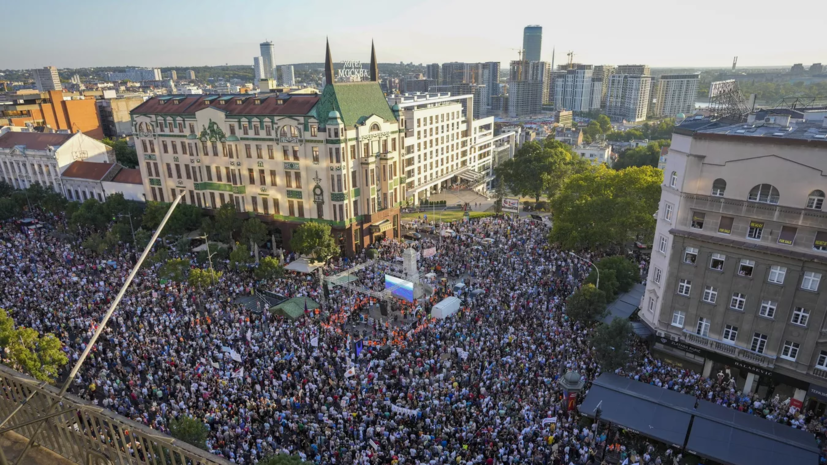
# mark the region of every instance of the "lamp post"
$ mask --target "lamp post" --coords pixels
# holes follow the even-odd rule
[[[117,217],[122,217],[126,216],[129,218],[130,226],[131,231],[133,239],[133,243],[136,247],[137,249],[137,243],[136,239],[133,225],[132,220],[131,213],[126,213],[128,214],[118,214]]]
[[[592,262],[581,257],[577,255],[572,252],[569,252],[570,255],[580,259],[584,261],[594,268],[597,274],[596,284],[595,288],[599,289],[599,270]]]
[[[203,238],[205,240],[206,250],[211,272],[211,282],[213,285],[215,284],[214,279],[215,274],[214,272],[213,265],[211,259],[211,257],[217,253],[218,252],[210,253],[209,245],[208,236],[206,233],[202,236],[199,236],[199,238]]]

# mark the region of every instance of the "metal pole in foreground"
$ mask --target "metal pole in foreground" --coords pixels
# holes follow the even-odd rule
[[[581,257],[577,255],[572,252],[569,252],[569,254],[578,258],[588,263],[589,265],[593,267],[596,272],[597,279],[596,280],[596,289],[599,289],[599,269],[592,262]]]
[[[58,405],[68,390],[85,360],[88,356],[107,324],[148,254],[164,227],[171,215],[186,192],[183,189],[172,204],[140,257],[136,263],[116,297],[100,322],[95,332],[89,341],[84,351],[70,372],[59,392],[57,398],[50,406],[44,415],[44,421],[40,423],[32,435],[18,458],[15,462],[15,465],[20,464],[34,443],[37,436],[42,429],[48,419],[47,417]],[[15,411],[4,420],[3,424],[9,421]]]

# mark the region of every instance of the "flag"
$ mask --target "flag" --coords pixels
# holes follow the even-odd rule
[[[244,368],[242,367],[235,371],[233,371],[231,377],[234,378],[238,379],[242,379],[244,375]]]
[[[347,378],[352,377],[356,375],[356,370],[355,366],[347,370],[345,374],[345,378]]]
[[[310,341],[311,346],[316,347],[318,347],[319,341],[319,340],[318,336],[311,338]]]
[[[304,313],[307,314],[308,312],[307,298],[305,298],[304,301]]]

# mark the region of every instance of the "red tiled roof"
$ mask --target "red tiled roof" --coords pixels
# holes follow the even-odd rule
[[[27,149],[36,150],[45,150],[49,146],[58,146],[62,145],[75,135],[73,134],[44,133],[32,132],[12,132],[14,131],[0,135],[0,148],[5,148],[10,149],[19,145],[24,145]]]
[[[122,168],[118,173],[112,180],[112,182],[123,183],[135,184],[142,185],[142,180],[141,173],[139,169],[134,169]]]
[[[93,180],[99,181],[116,165],[113,163],[99,163],[93,162],[75,161],[63,172],[62,177],[66,177]]]
[[[239,95],[225,96],[210,95],[163,97],[153,97],[132,110],[133,114],[179,114],[191,115],[203,109],[210,107],[223,111],[230,115],[306,115],[315,105],[320,97],[316,95],[303,95],[279,96],[274,94],[258,96]],[[239,99],[243,100],[241,104],[236,103]],[[283,104],[278,104],[279,99],[283,100]],[[209,99],[209,104],[204,102]],[[173,103],[177,100],[178,104]],[[256,104],[257,99],[260,103]]]

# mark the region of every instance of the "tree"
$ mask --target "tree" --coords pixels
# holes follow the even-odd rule
[[[257,267],[254,271],[255,278],[259,280],[267,280],[282,276],[284,272],[283,267],[276,258],[270,257],[265,257],[259,262]]]
[[[60,340],[50,333],[42,336],[35,330],[31,328],[16,328],[14,322],[4,309],[0,309],[0,348],[0,357],[13,368],[24,371],[40,381],[53,382],[61,368],[67,363],[68,359],[62,350]]]
[[[604,292],[596,288],[592,285],[586,284],[566,299],[566,314],[575,321],[588,325],[592,324],[606,315],[606,296]]]
[[[331,234],[331,227],[326,224],[314,221],[310,221],[301,225],[294,233],[290,244],[292,250],[300,254],[312,257],[318,261],[325,262],[329,259],[338,255],[340,250],[335,240]]]
[[[0,180],[0,197],[9,197],[14,190],[14,187],[10,184],[4,180]]]
[[[236,243],[234,250],[231,252],[229,257],[230,265],[237,269],[239,268],[239,265],[248,265],[253,261],[248,247],[244,244]]]
[[[18,217],[22,212],[22,208],[15,201],[8,197],[0,198],[0,220],[4,221],[7,220]]]
[[[283,454],[277,454],[279,455],[269,456],[258,462],[258,465],[306,465],[309,463],[304,461],[299,457],[293,455]]]
[[[115,154],[116,161],[127,168],[136,168],[138,165],[137,151],[127,143],[127,141],[123,139],[117,139],[113,140],[107,138],[100,141],[112,148]]]
[[[601,128],[602,133],[609,133],[612,129],[611,122],[608,116],[601,114],[595,118],[595,120]]]
[[[260,465],[306,465],[309,463],[304,461],[299,457],[292,455],[284,454],[277,454],[279,455],[270,456],[257,463]]]
[[[36,181],[29,186],[26,190],[29,200],[33,206],[40,205],[42,201],[49,193],[54,192],[52,189],[47,189],[42,185]]]
[[[235,206],[231,203],[225,203],[216,212],[214,221],[215,233],[217,234],[220,241],[228,244],[232,243],[232,239],[233,235],[237,230],[239,222]]]
[[[161,267],[158,274],[161,278],[180,283],[184,282],[186,279],[186,275],[190,267],[189,262],[182,259],[171,259],[166,261]]]
[[[565,248],[574,249],[588,248],[593,249],[620,246],[634,239],[641,239],[648,242],[653,235],[655,223],[654,214],[658,207],[662,178],[661,171],[650,167],[635,167],[616,172],[601,165],[569,178],[551,202],[552,210],[556,215],[550,239]]]
[[[243,223],[241,231],[241,236],[242,240],[245,244],[249,243],[253,248],[255,256],[255,262],[259,263],[259,247],[267,241],[268,237],[268,231],[266,226],[257,218],[252,218]]]
[[[188,282],[190,286],[201,288],[207,287],[216,283],[221,277],[223,273],[214,271],[215,270],[209,269],[193,268],[190,272]]]
[[[106,229],[109,219],[101,203],[93,197],[83,202],[78,209],[72,215],[69,222],[70,226],[75,227],[79,226],[92,228],[98,231]]]
[[[162,236],[171,235],[179,235],[196,230],[201,225],[202,219],[202,210],[197,206],[179,203],[175,210],[167,222],[162,232]],[[147,203],[142,219],[142,225],[150,230],[157,229],[167,212],[171,204],[151,201]]]
[[[139,229],[139,230],[135,232],[135,238],[136,244],[135,242],[136,249],[142,251],[147,245],[151,239],[152,235],[151,233],[143,229]]]
[[[660,158],[661,146],[658,142],[652,142],[647,145],[627,150],[621,153],[617,160],[612,166],[614,169],[619,170],[632,166],[636,167],[645,166],[657,167]]]
[[[170,421],[169,426],[170,434],[175,438],[202,449],[206,450],[206,442],[208,431],[206,426],[203,422],[189,416],[182,415]]]
[[[599,271],[600,284],[599,289],[603,291],[606,295],[608,300],[614,300],[617,294],[628,292],[640,278],[640,272],[637,265],[623,256],[615,256],[604,258],[595,264]],[[584,282],[590,284],[596,284],[598,274],[592,271]]]
[[[502,203],[506,193],[505,183],[503,181],[499,176],[496,180],[495,193],[495,212],[498,214],[502,212]]]
[[[595,351],[595,357],[601,367],[605,371],[613,371],[619,368],[625,368],[629,361],[630,357],[629,349],[632,336],[632,330],[631,323],[626,319],[616,318],[609,324],[601,323],[597,328],[591,340],[591,344]]]
[[[48,192],[44,197],[41,202],[41,206],[45,211],[53,214],[66,211],[69,201],[63,196],[55,192]]]
[[[584,161],[571,150],[567,145],[552,139],[547,139],[543,145],[536,142],[528,142],[516,153],[515,157],[500,164],[496,169],[496,173],[511,193],[522,196],[530,196],[539,201],[540,196],[555,190],[559,180],[565,179],[570,173],[574,165],[580,165]]]

